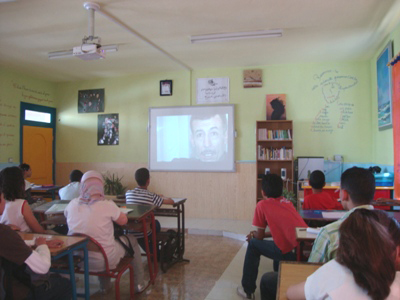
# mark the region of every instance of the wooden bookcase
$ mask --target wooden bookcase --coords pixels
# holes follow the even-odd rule
[[[257,172],[256,176],[257,180],[257,202],[262,199],[261,190],[261,181],[260,174],[265,174],[265,169],[269,168],[271,173],[281,176],[281,170],[286,168],[286,180],[284,180],[284,187],[288,186],[289,191],[293,191],[293,182],[294,178],[293,173],[294,168],[293,167],[293,125],[291,120],[273,120],[269,121],[257,121],[256,126],[256,168]]]

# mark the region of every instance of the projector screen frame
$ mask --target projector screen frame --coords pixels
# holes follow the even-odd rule
[[[185,106],[149,107],[148,132],[148,167],[150,171],[171,172],[236,172],[235,155],[235,141],[236,135],[234,123],[235,119],[235,108],[234,104],[222,104],[218,105],[207,105]],[[227,150],[226,155],[227,159],[223,162],[218,162],[214,164],[207,162],[196,161],[193,168],[187,168],[191,163],[186,164],[182,163],[173,163],[173,161],[158,161],[157,154],[157,117],[164,116],[184,116],[188,118],[195,113],[200,112],[210,110],[216,114],[220,113],[227,114]],[[192,161],[195,159],[191,157],[185,157],[188,161]],[[190,126],[190,122],[188,122],[188,129],[191,134]],[[187,139],[189,144],[190,138],[186,136],[183,140]]]

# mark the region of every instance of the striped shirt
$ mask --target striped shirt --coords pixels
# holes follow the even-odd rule
[[[349,211],[340,219],[334,222],[323,227],[322,228],[315,241],[310,255],[308,261],[309,262],[320,262],[324,263],[329,261],[335,258],[337,250],[339,243],[339,228],[342,223],[354,210],[362,208],[371,210],[375,208],[371,205],[362,205],[353,208]]]
[[[136,189],[130,190],[127,191],[125,197],[126,195],[126,203],[129,204],[154,205],[159,207],[161,206],[163,202],[163,198],[160,196],[145,189],[138,187]],[[132,234],[137,238],[143,238],[144,236],[143,232],[135,231],[130,231],[130,234]],[[152,233],[151,229],[146,233],[149,235]]]

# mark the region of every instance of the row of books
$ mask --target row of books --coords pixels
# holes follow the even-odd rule
[[[291,130],[269,130],[264,128],[260,128],[259,130],[258,128],[258,140],[290,140],[292,139]]]
[[[279,149],[275,148],[264,148],[259,145],[258,146],[258,160],[291,160],[293,157],[293,150],[291,149],[287,149],[283,147]]]

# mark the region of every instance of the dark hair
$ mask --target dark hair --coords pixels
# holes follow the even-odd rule
[[[80,182],[83,175],[83,173],[79,170],[73,170],[70,174],[70,176],[69,177],[71,182]]]
[[[4,197],[6,200],[13,201],[16,199],[21,199],[25,198],[25,182],[22,170],[18,167],[8,167],[0,171],[0,193],[4,194]]]
[[[336,260],[351,270],[357,285],[366,290],[368,294],[373,300],[386,299],[390,292],[390,288],[395,278],[396,272],[395,266],[396,252],[396,244],[392,237],[397,237],[400,233],[400,228],[397,222],[388,216],[385,212],[376,210],[357,209],[342,223],[339,229],[340,237]]]
[[[23,171],[29,171],[29,169],[31,169],[29,164],[23,163],[19,165],[19,168]]]
[[[325,183],[325,176],[323,172],[319,170],[316,170],[312,172],[309,179],[310,186],[315,189],[321,189],[324,187]]]
[[[353,203],[358,206],[365,204],[369,204],[372,202],[375,192],[375,179],[372,173],[368,170],[363,168],[354,167],[346,170],[341,176],[341,189],[346,190],[350,197]]]
[[[268,175],[263,175],[262,180],[262,189],[264,193],[267,197],[277,198],[281,196],[282,196],[283,188],[283,181],[281,177],[275,174],[266,174]]]
[[[207,112],[209,111],[204,112],[200,111],[202,112],[196,112],[191,115],[190,124],[191,131],[193,132],[193,122],[196,120],[207,120],[212,118],[216,116],[219,116],[221,120],[222,124],[222,128],[225,132],[227,129],[227,119],[225,115],[226,114],[211,112]]]
[[[139,168],[135,173],[135,179],[138,185],[141,186],[145,186],[147,181],[150,177],[149,170],[146,168]]]

